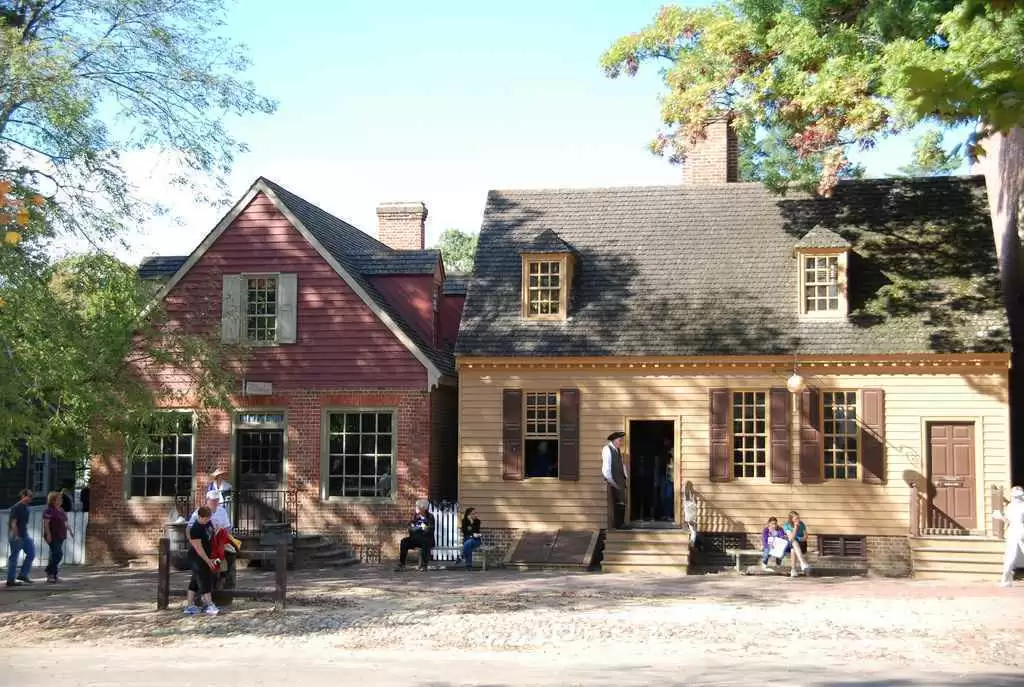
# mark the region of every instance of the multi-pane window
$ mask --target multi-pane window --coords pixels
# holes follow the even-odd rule
[[[732,419],[733,455],[733,477],[738,478],[762,478],[766,476],[767,464],[767,392],[738,391],[733,393]]]
[[[826,479],[858,479],[858,460],[857,391],[825,391],[823,397],[824,475]]]
[[[164,413],[154,425],[153,431],[131,458],[129,497],[149,496],[172,496],[190,494],[192,490],[194,470],[194,427],[192,414],[184,412]]]
[[[804,308],[806,313],[831,312],[838,312],[840,308],[839,293],[839,256],[819,256],[805,256],[803,281],[804,291]]]
[[[394,453],[394,414],[389,411],[340,411],[327,414],[327,497],[388,497],[392,496]]]
[[[260,343],[271,343],[277,341],[277,319],[278,309],[277,297],[278,281],[276,277],[270,276],[248,277],[246,281],[246,337],[249,342]]]
[[[559,428],[558,419],[559,411],[558,404],[559,394],[555,392],[527,392],[525,396],[525,434],[524,438],[525,458],[525,477],[558,477],[558,444]]]
[[[562,265],[560,261],[530,261],[528,265],[527,304],[528,316],[535,316],[558,315],[560,311],[562,280],[563,276],[561,271]]]

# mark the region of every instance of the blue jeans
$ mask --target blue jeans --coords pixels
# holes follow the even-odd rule
[[[49,577],[58,578],[59,568],[64,556],[64,549],[65,539],[51,539],[49,546],[49,561],[45,571]]]
[[[464,540],[463,549],[463,557],[465,565],[467,569],[472,568],[472,562],[473,552],[482,545],[482,540],[478,538],[472,537]]]
[[[8,561],[7,576],[7,582],[13,584],[15,580],[16,576],[27,578],[28,577],[35,558],[35,549],[33,541],[30,537],[27,536],[9,540],[10,553]],[[23,550],[25,553],[25,558],[21,568],[20,576],[16,574],[18,559]]]

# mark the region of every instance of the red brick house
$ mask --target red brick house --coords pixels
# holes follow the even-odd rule
[[[261,520],[281,516],[300,532],[327,534],[357,544],[369,539],[389,544],[419,497],[455,497],[457,472],[457,390],[452,353],[466,292],[464,281],[446,277],[439,251],[423,249],[426,209],[420,202],[379,206],[379,241],[264,178],[260,178],[189,256],[151,258],[139,268],[142,278],[165,280],[157,294],[171,320],[219,325],[223,342],[247,346],[231,413],[215,411],[202,423],[189,405],[167,409],[178,417],[177,431],[158,438],[159,454],[127,462],[119,453],[93,457],[91,474],[93,526],[90,530],[90,560],[121,560],[151,553],[176,499],[205,491],[211,471],[222,466],[234,488],[236,525],[257,530]],[[153,384],[168,385],[188,393],[185,378],[172,370],[144,370]]]

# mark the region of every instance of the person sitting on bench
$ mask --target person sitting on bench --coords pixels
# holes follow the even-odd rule
[[[473,552],[482,546],[481,527],[481,522],[479,517],[475,516],[475,509],[471,507],[466,509],[461,525],[463,540],[463,557],[466,571],[473,571]]]
[[[430,555],[434,542],[435,519],[433,515],[428,512],[428,503],[424,498],[416,501],[416,512],[408,527],[409,534],[400,541],[400,555],[399,564],[395,571],[400,572],[404,570],[409,550],[414,549],[420,549],[420,563],[418,568],[421,572],[427,570]]]

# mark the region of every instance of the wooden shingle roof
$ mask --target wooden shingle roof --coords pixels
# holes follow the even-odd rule
[[[829,199],[792,194],[780,198],[758,184],[739,183],[710,187],[675,186],[511,191],[490,191],[486,205],[470,292],[465,306],[456,353],[469,356],[663,356],[785,354],[880,354],[1009,350],[1006,318],[1000,295],[996,258],[983,181],[979,178],[843,181]],[[550,230],[576,252],[576,269],[567,321],[527,321],[521,315],[521,253]],[[850,316],[844,320],[816,320],[799,316],[797,247],[801,240],[819,247],[849,247]]]

